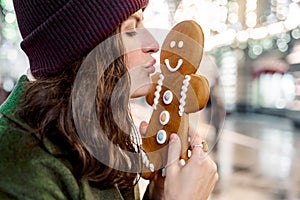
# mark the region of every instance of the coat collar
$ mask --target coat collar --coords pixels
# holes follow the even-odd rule
[[[15,112],[18,108],[20,104],[20,100],[24,97],[23,96],[25,89],[25,83],[29,81],[28,80],[26,76],[24,75],[20,77],[17,84],[11,93],[3,103],[0,107],[0,113],[11,120],[19,125],[24,126],[25,124],[22,120],[15,115]]]
[[[41,138],[39,134],[22,120],[16,113],[17,109],[22,109],[20,106],[20,101],[24,98],[25,86],[28,82],[28,78],[24,75],[19,78],[19,79],[14,89],[8,97],[3,103],[0,107],[0,117],[2,116],[1,115],[7,118],[16,124],[24,130],[30,134],[33,134],[36,138],[43,143],[43,144],[47,151],[53,155],[59,155],[64,154],[59,146],[56,145],[46,138],[44,138],[42,142]]]

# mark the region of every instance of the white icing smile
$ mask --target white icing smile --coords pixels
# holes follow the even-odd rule
[[[182,66],[183,62],[183,60],[181,59],[179,59],[176,67],[174,68],[173,69],[170,65],[169,59],[165,59],[165,63],[167,67],[167,69],[171,72],[175,72]]]

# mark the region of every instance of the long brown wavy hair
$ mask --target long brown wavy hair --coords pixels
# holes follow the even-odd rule
[[[35,130],[43,140],[48,139],[58,146],[62,151],[67,153],[59,156],[69,161],[71,165],[70,169],[78,179],[84,177],[88,179],[91,184],[99,188],[108,188],[116,185],[120,188],[127,188],[137,183],[137,175],[140,171],[140,158],[139,154],[140,148],[138,142],[138,134],[134,126],[129,107],[129,99],[130,79],[126,67],[123,44],[120,35],[120,28],[117,28],[111,35],[110,39],[103,42],[93,50],[85,57],[69,66],[62,72],[58,74],[44,78],[40,78],[33,82],[29,82],[26,87],[25,98],[23,105],[23,109],[20,114],[25,119],[27,124]],[[91,94],[95,91],[95,95]]]

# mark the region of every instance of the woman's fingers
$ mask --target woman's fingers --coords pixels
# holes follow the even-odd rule
[[[200,136],[199,134],[195,134],[193,138],[192,138],[190,142],[192,151],[191,152],[191,158],[195,157],[199,159],[199,158],[204,156],[205,154],[205,152],[203,150],[203,140]]]
[[[189,127],[189,129],[188,134],[191,140],[193,140],[194,136],[198,135],[197,131],[193,128],[191,127]]]
[[[170,135],[170,140],[168,150],[168,160],[166,168],[166,173],[171,175],[169,176],[171,176],[175,174],[180,170],[179,159],[181,151],[181,145],[180,140],[177,134],[174,133]]]
[[[216,165],[213,161],[209,156],[200,156],[206,154],[201,147],[202,142],[202,138],[197,134],[195,134],[191,142],[192,148],[192,154],[190,158],[184,166],[180,164],[179,158],[181,151],[181,146],[180,139],[177,134],[172,134],[170,137],[169,149],[168,154],[168,164],[166,168],[166,177],[165,181],[164,190],[165,199],[195,199],[195,197],[198,199],[207,199],[213,190],[218,179],[217,169]]]
[[[146,121],[142,121],[140,124],[139,128],[141,136],[145,136],[146,135],[146,131],[148,126],[148,123]]]

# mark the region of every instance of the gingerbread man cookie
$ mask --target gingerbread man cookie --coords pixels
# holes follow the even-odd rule
[[[163,43],[160,58],[161,73],[157,73],[152,77],[153,83],[153,88],[146,98],[148,104],[153,107],[153,111],[146,134],[142,139],[142,145],[144,152],[142,152],[143,162],[143,170],[142,177],[148,179],[152,177],[156,171],[166,166],[167,162],[167,154],[169,138],[172,133],[177,133],[181,140],[181,148],[182,146],[181,158],[187,160],[188,142],[189,113],[197,112],[206,106],[209,96],[209,87],[206,78],[199,75],[195,74],[200,64],[203,55],[204,37],[201,27],[194,21],[188,20],[177,24],[168,34]]]

